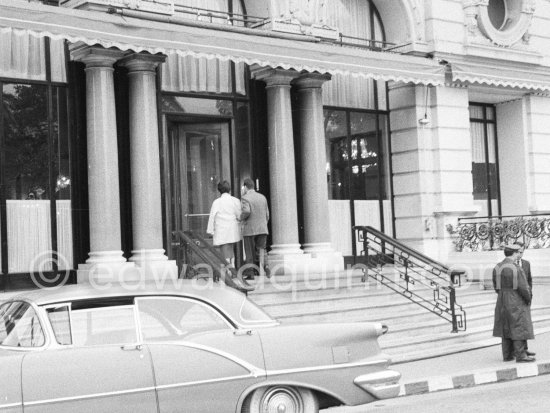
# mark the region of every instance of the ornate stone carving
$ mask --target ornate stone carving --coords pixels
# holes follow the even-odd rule
[[[272,19],[270,26],[271,30],[306,34],[322,38],[327,38],[335,40],[339,39],[339,29],[325,25],[325,0],[272,0]]]
[[[424,31],[424,21],[423,8],[419,0],[411,0],[412,7],[414,16],[414,23],[416,27],[416,36],[417,40],[422,40]]]
[[[499,46],[508,47],[516,45],[520,46],[528,44],[530,37],[528,33],[536,5],[536,0],[503,0],[506,4],[506,21],[502,28],[495,27],[491,21],[488,8],[489,4],[489,0],[464,0],[463,5],[467,38],[467,43],[472,43],[485,44],[492,43]]]
[[[288,0],[284,1],[272,1],[272,6],[274,10],[274,17],[290,20],[305,26],[310,26],[314,24],[320,24],[324,23],[325,0]]]

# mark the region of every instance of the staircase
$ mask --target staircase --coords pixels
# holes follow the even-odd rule
[[[428,257],[371,227],[355,227],[356,239],[362,244],[362,250],[355,258],[360,268],[351,269],[338,274],[312,274],[279,276],[268,279],[260,279],[248,296],[275,318],[283,323],[372,321],[381,322],[389,327],[389,334],[382,336],[379,340],[382,349],[390,355],[395,363],[417,360],[498,344],[501,340],[492,336],[495,303],[497,297],[492,289],[485,289],[483,278],[469,283],[464,271],[456,271]],[[534,287],[534,302],[531,309],[535,332],[539,334],[550,330],[550,291],[550,284],[544,283]]]
[[[249,298],[282,323],[301,323],[367,321],[381,322],[389,326],[389,332],[379,339],[382,349],[392,357],[393,363],[398,363],[422,359],[494,345],[500,343],[500,339],[492,337],[494,310],[497,295],[491,290],[484,290],[482,284],[477,282],[456,289],[456,297],[468,315],[468,323],[466,331],[451,333],[452,325],[447,321],[435,315],[372,279],[362,280],[363,272],[359,270],[350,270],[337,274],[319,274],[309,275],[306,280],[299,276],[277,276],[270,279],[258,279],[255,290],[249,293]],[[531,306],[532,316],[536,334],[550,331],[550,303]],[[383,269],[388,275],[397,272],[391,265]]]

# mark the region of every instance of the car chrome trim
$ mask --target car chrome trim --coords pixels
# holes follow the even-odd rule
[[[0,409],[6,409],[11,408],[22,407],[23,405],[22,401],[17,403],[4,404],[0,404]]]
[[[273,319],[268,315],[264,313],[270,319],[264,320],[250,320],[243,317],[243,309],[248,299],[244,296],[240,306],[239,313],[239,317],[242,322],[241,325],[251,326],[255,326],[255,325],[264,327],[267,326],[275,326],[279,324],[281,324],[280,323]],[[256,304],[252,302],[253,305],[257,306]]]
[[[219,318],[227,325],[229,329],[234,329],[234,325],[229,321],[227,316],[225,316],[225,312],[222,310],[212,302],[205,300],[201,297],[171,296],[158,295],[156,296],[136,296],[134,299],[138,311],[139,313],[139,302],[147,300],[170,300],[191,301],[192,303],[200,305],[214,312],[218,318]]]
[[[378,399],[385,399],[395,397],[400,393],[400,386],[399,381],[401,377],[401,373],[389,369],[381,371],[362,375],[355,378],[354,383],[358,386]]]
[[[256,377],[267,374],[265,370],[254,365],[242,359],[231,354],[215,348],[208,346],[185,341],[175,343],[171,342],[164,342],[146,343],[146,345],[161,345],[180,346],[198,349],[214,353],[235,363],[238,364],[249,371],[253,377]]]
[[[213,379],[208,379],[188,382],[184,382],[164,385],[158,385],[156,390],[163,390],[175,388],[187,387],[197,385],[217,383],[238,380],[250,378],[257,378],[252,373],[247,375],[233,376],[221,378]]]
[[[62,348],[73,347],[73,335],[71,311],[72,311],[72,303],[68,301],[67,302],[45,305],[39,306],[42,310],[42,315],[47,325],[48,330],[47,334],[52,338],[50,341],[50,347],[54,346]],[[48,310],[54,308],[64,307],[64,306],[68,307],[69,319],[69,324],[70,336],[71,344],[62,344],[57,341],[57,337],[55,334],[52,323],[48,315]]]
[[[28,402],[24,402],[22,406],[34,406],[47,404],[67,402],[71,401],[86,400],[97,398],[123,395],[148,392],[155,391],[155,387],[147,387],[143,388],[108,392],[90,394],[77,396],[57,398],[55,399],[48,399]]]
[[[390,360],[383,359],[379,360],[362,362],[345,363],[330,365],[326,365],[310,367],[297,368],[293,369],[273,370],[267,370],[266,372],[268,376],[274,375],[278,375],[296,373],[301,373],[312,372],[322,370],[332,370],[350,368],[372,366],[380,365],[384,365],[388,364]]]

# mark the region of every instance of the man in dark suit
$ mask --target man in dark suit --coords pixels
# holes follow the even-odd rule
[[[518,265],[522,268],[527,279],[528,284],[532,291],[532,278],[530,262],[522,258],[525,250],[525,244],[522,242],[516,242],[515,245],[518,245],[520,248],[518,261]]]
[[[498,295],[495,310],[493,336],[502,338],[502,352],[504,361],[510,361],[516,359],[516,362],[535,362],[534,358],[527,355],[525,346],[526,340],[533,339],[534,335],[529,306],[531,302],[531,292],[524,273],[517,263],[520,247],[516,245],[507,245],[504,249],[505,259],[496,265],[493,271],[493,286]]]
[[[257,265],[262,276],[265,270],[265,276],[270,277],[270,271],[266,261],[265,252],[266,248],[268,231],[269,211],[267,200],[265,196],[255,191],[252,179],[246,178],[243,183],[241,202],[242,209],[241,220],[243,223],[243,235],[246,258],[245,265]],[[250,270],[246,276],[250,279]]]
[[[530,262],[522,258],[525,250],[525,244],[522,242],[517,242],[514,244],[520,247],[519,253],[519,257],[517,261],[518,266],[522,269],[524,273],[532,295],[532,290],[533,286]],[[535,356],[536,353],[529,351],[527,341],[525,343],[525,348],[527,356]],[[530,305],[529,310],[530,312]]]

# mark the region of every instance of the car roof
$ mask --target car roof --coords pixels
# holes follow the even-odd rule
[[[9,300],[25,300],[33,302],[38,305],[45,305],[78,300],[96,299],[114,297],[128,297],[154,295],[163,295],[192,296],[221,304],[237,301],[240,305],[245,295],[223,284],[205,281],[187,280],[174,280],[176,281],[156,282],[121,283],[97,284],[84,283],[73,285],[65,285],[61,287],[45,288],[27,291],[14,296]]]
[[[102,284],[81,283],[76,285],[65,285],[61,287],[45,288],[28,291],[12,297],[8,301],[25,300],[40,306],[84,300],[119,297],[160,296],[171,296],[190,297],[214,304],[222,309],[237,325],[246,325],[250,323],[242,318],[241,309],[246,296],[242,293],[221,283],[210,280],[179,280],[139,282],[114,283]]]

